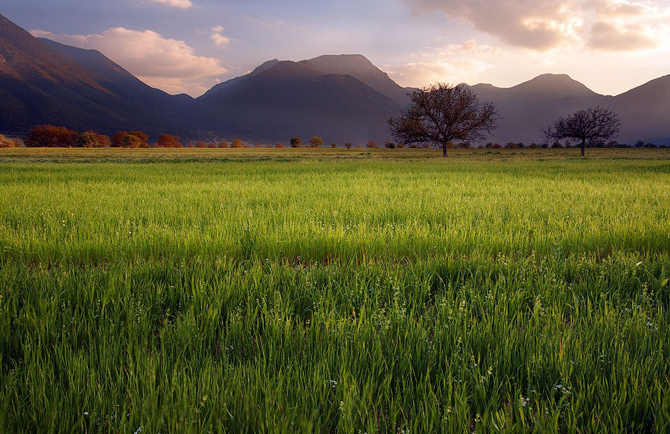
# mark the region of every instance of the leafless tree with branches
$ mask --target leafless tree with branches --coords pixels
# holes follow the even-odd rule
[[[576,143],[581,142],[581,156],[585,156],[585,149],[587,142],[607,141],[617,136],[620,130],[621,123],[617,115],[608,109],[599,107],[582,109],[566,117],[557,119],[552,126],[542,131],[547,141],[567,139]]]
[[[429,144],[442,147],[443,157],[447,157],[447,150],[454,141],[469,142],[483,139],[494,130],[500,117],[492,103],[481,103],[474,91],[465,85],[452,86],[447,84],[439,83],[420,89],[411,94],[411,105],[397,118],[389,119],[391,133],[395,140],[404,144]]]

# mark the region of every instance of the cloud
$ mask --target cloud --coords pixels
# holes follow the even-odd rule
[[[407,63],[399,68],[388,70],[389,75],[395,80],[409,86],[423,86],[428,83],[441,82],[447,82],[452,84],[473,83],[484,72],[491,69],[496,58],[506,54],[501,50],[487,45],[478,45],[475,40],[470,40],[462,44],[449,44],[437,49],[414,54],[415,61]]]
[[[210,39],[217,45],[222,47],[226,47],[231,43],[231,38],[224,36],[223,33],[225,29],[221,26],[215,26],[210,29],[212,33]]]
[[[39,30],[30,32],[37,37],[45,37],[65,44],[87,49],[96,49],[148,84],[171,93],[188,93],[192,95],[199,95],[218,82],[217,78],[229,72],[217,59],[195,55],[193,48],[182,41],[167,38],[151,30],[140,31],[117,27],[99,34],[81,35],[55,34]]]
[[[150,2],[163,4],[174,7],[183,9],[187,9],[193,7],[193,3],[189,0],[145,0]]]
[[[629,0],[468,0],[404,0],[415,13],[440,12],[450,19],[472,25],[476,30],[495,36],[512,46],[524,47],[539,51],[546,51],[564,46],[586,46],[590,48],[613,51],[629,51],[637,47],[644,49],[661,40],[663,35],[659,32],[664,26],[658,17],[670,18],[670,8]],[[607,43],[602,39],[608,36],[614,37],[619,43]]]

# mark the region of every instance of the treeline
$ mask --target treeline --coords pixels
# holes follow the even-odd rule
[[[281,143],[263,145],[259,143],[253,145],[245,143],[242,139],[235,139],[230,142],[225,140],[208,142],[202,141],[183,143],[180,137],[168,134],[162,134],[155,143],[150,144],[149,135],[141,131],[119,131],[111,137],[92,131],[80,133],[61,126],[45,125],[34,126],[22,143],[27,147],[78,148],[104,148],[108,147],[117,148],[275,148],[280,149],[289,146],[293,148],[322,148],[326,144],[320,136],[315,136],[305,143],[300,137],[294,137],[289,140],[287,146]],[[485,149],[525,149],[568,148],[574,146],[557,141],[551,144],[545,143],[532,143],[527,145],[522,142],[517,143],[511,142],[503,144],[489,142],[485,145]],[[421,145],[413,144],[408,146],[387,141],[382,146],[387,149],[416,148],[430,148],[430,144]],[[21,141],[0,135],[0,148],[8,148],[21,146]],[[630,146],[614,141],[604,143],[591,143],[590,147],[613,148],[624,148]],[[642,141],[638,141],[633,146],[637,148],[643,148],[665,147]],[[475,148],[470,141],[449,146],[449,148],[464,149]],[[375,140],[370,140],[364,146],[369,149],[382,148]],[[347,142],[342,145],[347,149],[360,149],[364,147]],[[336,143],[331,143],[328,147],[335,148],[341,146]]]

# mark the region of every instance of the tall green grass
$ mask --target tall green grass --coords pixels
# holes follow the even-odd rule
[[[169,164],[43,164],[7,163],[0,166],[0,427],[9,432],[203,432],[661,432],[670,430],[670,330],[669,326],[670,160],[641,160],[542,161],[334,160],[297,159],[291,162],[272,161]]]

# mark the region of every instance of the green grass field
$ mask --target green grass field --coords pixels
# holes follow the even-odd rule
[[[591,150],[587,161],[577,158],[577,150],[459,151],[445,161],[432,151],[308,150],[9,150],[0,151],[0,432],[102,432],[141,433],[262,432],[420,433],[427,432],[669,432],[670,428],[670,156],[669,150]]]

